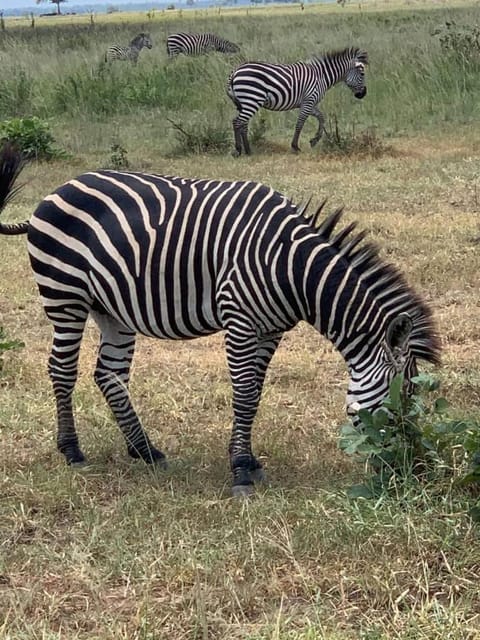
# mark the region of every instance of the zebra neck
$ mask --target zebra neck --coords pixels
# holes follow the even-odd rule
[[[347,65],[344,61],[336,60],[335,64],[327,58],[314,58],[311,63],[319,73],[320,82],[325,85],[326,89],[333,86],[345,77],[347,70]]]
[[[301,288],[304,292],[305,312],[303,319],[311,324],[335,346],[348,364],[353,363],[373,343],[378,342],[377,338],[381,333],[381,326],[384,320],[384,314],[378,303],[369,292],[359,275],[339,251],[331,246],[328,242],[317,237],[303,247],[302,257],[299,261],[299,276],[297,280],[297,287],[301,276]]]

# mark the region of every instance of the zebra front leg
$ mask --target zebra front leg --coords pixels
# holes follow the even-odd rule
[[[48,371],[52,384],[56,402],[57,416],[57,448],[65,457],[67,464],[80,464],[84,462],[85,458],[79,446],[78,438],[75,427],[72,404],[72,395],[77,380],[79,351],[87,314],[86,313],[80,317],[71,313],[71,322],[54,323],[54,335],[51,353],[48,364]],[[51,320],[54,312],[50,309],[46,308],[47,314]],[[61,313],[66,316],[70,314],[64,308]]]
[[[165,467],[165,455],[151,444],[131,403],[128,388],[130,369],[135,347],[135,333],[125,327],[109,316],[96,313],[91,313],[101,332],[101,338],[94,378],[114,415],[126,441],[128,453],[133,458],[140,458],[149,463],[158,463]]]
[[[324,124],[325,119],[323,113],[318,110],[315,106],[312,110],[312,114],[318,121],[318,127],[316,135],[310,140],[310,145],[312,148],[318,143],[322,136],[325,129]]]
[[[250,326],[235,322],[234,328],[227,329],[225,340],[227,359],[233,390],[233,404],[234,422],[229,447],[230,464],[233,477],[232,495],[237,496],[243,496],[250,495],[253,491],[254,474],[262,467],[252,455],[251,446],[251,428],[257,410],[260,394],[257,379],[256,361],[258,341]]]

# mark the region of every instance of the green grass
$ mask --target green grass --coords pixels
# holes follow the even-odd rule
[[[170,470],[158,473],[127,458],[121,436],[92,379],[98,336],[90,325],[83,344],[75,403],[79,435],[90,465],[82,470],[68,470],[54,448],[55,410],[46,368],[52,334],[32,278],[24,237],[0,239],[0,323],[8,340],[22,340],[26,347],[4,352],[0,383],[0,638],[7,640],[217,640],[478,640],[480,616],[478,589],[480,573],[479,533],[465,513],[479,495],[463,491],[444,478],[398,496],[351,503],[345,489],[363,478],[363,470],[337,448],[348,374],[330,344],[303,325],[287,335],[272,363],[254,432],[254,448],[267,467],[269,483],[249,502],[230,500],[226,450],[231,422],[230,388],[221,335],[181,344],[139,338],[130,391],[151,438],[169,456]],[[38,20],[36,30],[10,20],[0,39],[0,118],[34,114],[49,121],[59,147],[71,154],[66,159],[28,166],[23,177],[25,188],[1,215],[4,221],[28,219],[39,200],[63,182],[85,170],[111,165],[114,143],[126,150],[131,169],[178,175],[261,180],[297,200],[329,198],[329,208],[346,205],[346,221],[356,220],[433,306],[443,345],[443,364],[434,372],[456,413],[480,419],[478,276],[480,269],[480,133],[477,125],[480,76],[476,64],[442,56],[432,30],[450,18],[467,25],[478,21],[477,6],[448,3],[370,3],[346,7],[315,6],[163,13],[148,21],[145,15],[96,17],[93,30],[85,17]],[[296,60],[322,50],[357,44],[370,51],[367,99],[357,103],[345,88],[334,88],[325,100],[325,113],[337,116],[342,131],[374,126],[379,140],[391,148],[387,154],[334,156],[306,148],[313,122],[306,125],[302,154],[293,157],[288,150],[296,114],[266,114],[266,140],[254,147],[252,157],[234,160],[228,152],[181,156],[175,131],[165,118],[189,127],[229,129],[234,110],[224,92],[225,78],[238,59],[216,56],[165,63],[164,34],[179,29],[216,31],[241,45],[246,59]],[[108,74],[98,66],[107,42],[126,42],[143,29],[151,31],[156,47],[142,53],[137,69],[115,65]]]
[[[343,125],[375,126],[384,135],[396,135],[409,131],[442,128],[446,125],[474,122],[480,115],[477,97],[480,90],[480,56],[469,59],[441,50],[439,38],[433,35],[434,30],[453,20],[462,25],[473,25],[479,17],[477,7],[440,5],[429,11],[422,7],[372,12],[353,8],[340,12],[327,6],[307,6],[306,11],[271,11],[263,16],[255,11],[213,13],[187,12],[170,17],[160,15],[147,23],[155,46],[151,51],[143,51],[138,67],[118,64],[106,69],[102,62],[106,47],[113,42],[127,43],[139,29],[139,24],[98,20],[93,27],[87,22],[37,28],[14,26],[8,28],[0,42],[2,57],[2,76],[0,80],[0,118],[15,115],[35,115],[69,122],[80,117],[110,121],[112,117],[156,119],[155,133],[162,138],[162,147],[172,145],[174,136],[164,117],[173,115],[187,124],[193,113],[200,112],[228,124],[235,110],[225,93],[225,82],[232,67],[242,61],[251,59],[286,62],[303,59],[328,50],[355,45],[368,49],[371,61],[368,74],[368,98],[360,102],[354,100],[347,89],[339,86],[327,94],[324,104],[326,114],[335,114]],[[194,60],[181,58],[171,64],[167,64],[165,47],[166,35],[177,30],[213,30],[242,45],[241,53],[234,56],[215,55]],[[270,137],[277,140],[291,136],[296,113],[266,114]]]

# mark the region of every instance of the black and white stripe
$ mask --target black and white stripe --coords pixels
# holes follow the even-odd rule
[[[240,155],[243,149],[246,154],[250,154],[250,146],[248,140],[248,123],[255,113],[262,107],[269,110],[282,111],[299,108],[300,110],[291,144],[292,150],[299,152],[298,140],[306,119],[311,115],[318,120],[318,129],[315,135],[310,141],[312,147],[318,143],[324,130],[324,117],[317,107],[327,90],[340,81],[344,81],[357,98],[361,99],[366,95],[365,66],[368,62],[367,52],[355,48],[349,48],[344,50],[327,54],[307,62],[298,62],[291,64],[272,64],[261,62],[251,62],[240,65],[229,77],[227,85],[227,93],[234,102],[238,112],[233,121],[235,141],[235,155]]]
[[[135,64],[137,63],[140,51],[144,48],[152,49],[152,42],[149,34],[145,33],[140,33],[132,40],[128,46],[113,45],[109,47],[105,55],[105,62],[111,62],[115,60],[125,60],[133,62]]]
[[[222,53],[237,53],[240,49],[237,45],[212,33],[176,33],[168,36],[167,41],[167,52],[169,57],[174,57],[182,53],[191,56],[204,54],[215,51]]]
[[[403,370],[408,379],[415,371],[418,357],[436,363],[439,349],[429,309],[407,285],[397,270],[381,261],[373,247],[360,244],[364,234],[354,234],[354,223],[337,232],[340,209],[318,224],[322,208],[311,218],[279,193],[260,183],[189,179],[103,170],[84,174],[62,185],[39,204],[28,225],[28,248],[33,269],[47,316],[55,329],[49,369],[58,407],[58,446],[70,464],[83,461],[75,429],[72,408],[72,394],[76,379],[79,348],[88,315],[92,316],[102,332],[95,379],[117,419],[131,455],[148,461],[163,460],[163,454],[151,444],[130,402],[128,390],[129,374],[137,333],[159,338],[186,339],[223,331],[233,390],[234,422],[229,451],[235,493],[248,492],[261,467],[251,452],[251,429],[261,395],[266,370],[283,334],[303,319],[327,337],[342,354],[352,375],[347,397],[348,413],[379,406],[395,373]],[[11,188],[16,161],[7,163],[11,173],[0,176],[0,182]]]

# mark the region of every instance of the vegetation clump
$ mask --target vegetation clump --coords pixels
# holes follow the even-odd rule
[[[25,118],[14,118],[0,123],[0,143],[10,142],[16,144],[26,158],[41,160],[48,160],[56,158],[65,157],[66,152],[54,146],[55,141],[47,122],[34,116]]]
[[[337,117],[334,116],[329,119],[328,130],[326,127],[322,140],[322,151],[334,156],[348,156],[353,155],[368,156],[372,158],[376,158],[393,153],[393,148],[389,145],[385,144],[378,134],[375,128],[372,127],[357,131],[354,123],[350,128],[340,129]]]
[[[412,379],[416,392],[409,397],[404,393],[404,380],[401,374],[392,379],[389,395],[384,401],[382,407],[373,413],[362,408],[358,415],[362,424],[358,429],[349,424],[342,428],[339,446],[345,453],[357,456],[371,472],[364,483],[351,486],[349,490],[350,497],[377,497],[383,492],[409,485],[414,481],[421,483],[449,479],[457,486],[475,485],[480,488],[480,423],[472,419],[460,419],[449,416],[449,405],[445,397],[431,397],[439,388],[439,383],[428,374],[420,374]],[[471,516],[480,521],[480,502],[470,510]]]
[[[480,27],[476,25],[457,25],[455,21],[446,21],[444,25],[435,29],[431,35],[438,37],[442,51],[462,58],[467,61],[471,61],[480,60]]]

